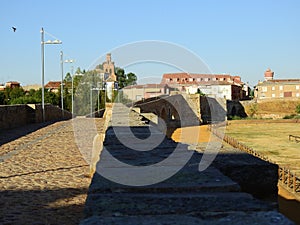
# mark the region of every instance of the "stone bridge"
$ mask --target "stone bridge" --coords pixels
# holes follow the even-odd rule
[[[195,126],[208,123],[224,121],[227,115],[226,102],[222,99],[216,99],[208,97],[196,95],[179,94],[165,97],[148,99],[144,101],[135,102],[134,106],[138,108],[137,112],[152,120],[151,116],[156,115],[156,123],[160,122],[158,118],[162,119],[166,124],[168,128],[175,128],[180,127]]]
[[[112,110],[108,109],[105,113],[106,119],[92,118],[76,118],[47,125],[25,126],[8,130],[1,133],[0,163],[0,224],[120,224],[124,225],[139,224],[147,225],[154,224],[170,224],[175,225],[192,224],[294,224],[278,212],[276,202],[265,202],[256,197],[262,196],[277,195],[277,166],[224,145],[215,160],[206,170],[200,172],[198,166],[204,155],[202,144],[196,150],[185,144],[175,142],[146,121],[143,116],[120,104],[114,104]],[[190,112],[193,119],[191,123],[186,117],[182,125],[200,124],[202,116],[185,107],[183,98],[179,96],[172,96],[167,100],[158,100],[164,107],[157,111],[150,111],[157,113],[160,117],[173,122]],[[81,148],[87,149],[87,155],[92,155],[93,139],[96,133],[105,133],[104,148],[99,150],[99,160],[97,164],[97,171],[91,180],[87,177],[90,160],[85,161]],[[175,172],[173,176],[163,177],[171,172]],[[84,141],[78,145],[79,138]],[[96,129],[93,133],[93,123]]]

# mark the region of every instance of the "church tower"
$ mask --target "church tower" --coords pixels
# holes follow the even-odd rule
[[[111,61],[111,53],[107,53],[106,57],[106,61],[105,62],[104,61],[102,65],[104,73],[108,74],[108,78],[107,79],[111,81],[116,81],[115,68],[114,62]]]

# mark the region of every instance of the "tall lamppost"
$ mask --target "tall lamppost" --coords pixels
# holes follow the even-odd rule
[[[63,93],[63,80],[64,82],[63,73],[63,62],[64,64],[63,59],[63,51],[60,51],[60,55],[61,69],[61,104],[62,116],[64,119],[64,108]]]
[[[71,66],[71,73],[72,83],[71,90],[72,88],[71,96],[71,100],[72,106],[71,104],[72,110],[71,108],[72,114],[73,117],[74,109],[73,105],[74,101],[74,95],[73,90],[74,90],[73,75],[73,66]],[[67,59],[69,60],[65,60],[64,63],[72,63],[75,61],[72,59]]]
[[[100,104],[99,91],[102,89],[98,86],[95,88],[94,89],[91,85],[91,101],[90,99],[91,103],[91,116],[93,111],[92,104],[92,99],[93,101],[92,96],[92,91],[97,90],[98,98],[97,96],[97,100],[98,108],[97,106],[98,110],[98,114],[100,109]]]
[[[53,41],[49,40],[45,42],[44,39],[44,30],[45,29],[41,28],[41,52],[42,70],[42,118],[44,123],[45,121],[45,111],[44,94],[44,75],[45,65],[44,67],[45,61],[45,52],[44,48],[45,44],[62,44],[62,41],[58,40],[57,39]]]

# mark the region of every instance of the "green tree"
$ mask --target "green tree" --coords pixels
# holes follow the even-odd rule
[[[23,88],[19,87],[14,87],[16,88],[12,88],[9,94],[9,96],[11,100],[21,97],[25,95],[25,90],[24,92]]]
[[[66,82],[72,82],[72,77],[70,73],[68,72],[65,77],[64,80]]]
[[[4,105],[5,97],[4,91],[0,91],[0,105]]]
[[[126,77],[125,70],[121,68],[117,67],[115,69],[115,75],[116,75],[119,87],[119,88],[123,88],[123,87],[127,86],[126,83]]]
[[[205,96],[205,95],[200,89],[199,87],[197,90],[197,94],[199,94],[201,96]]]
[[[80,68],[81,67],[78,67],[75,72],[75,74],[82,74],[83,73]]]
[[[299,103],[296,107],[296,111],[295,109],[296,113],[300,114],[300,105]]]
[[[127,74],[126,77],[126,86],[131,85],[136,85],[137,83],[137,76],[133,73],[131,72]]]

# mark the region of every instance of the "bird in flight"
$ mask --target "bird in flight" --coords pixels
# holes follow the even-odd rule
[[[14,33],[15,32],[16,32],[17,27],[16,29],[16,27],[12,27]]]

